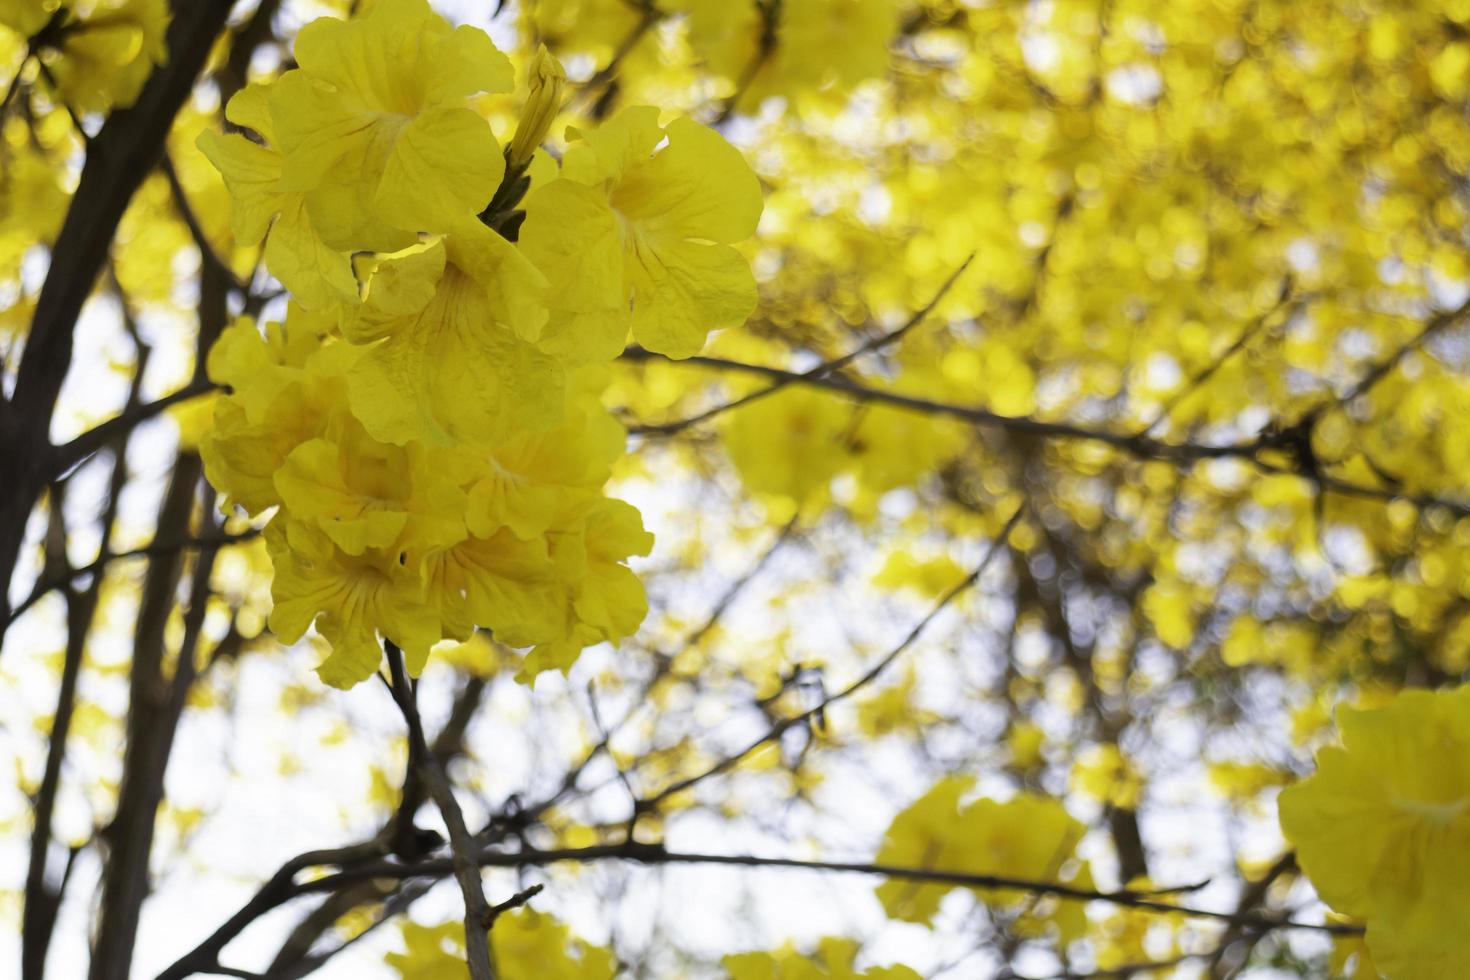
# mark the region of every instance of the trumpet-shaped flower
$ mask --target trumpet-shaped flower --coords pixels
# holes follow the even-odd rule
[[[431,646],[441,638],[439,618],[427,601],[422,577],[401,565],[395,552],[370,549],[353,556],[337,547],[326,534],[306,523],[292,520],[283,510],[267,527],[266,539],[275,574],[272,586],[273,608],[269,620],[272,631],[285,643],[296,642],[313,623],[331,645],[331,655],[316,669],[324,683],[343,689],[373,675],[382,661],[384,638],[403,648],[410,671],[420,672]]]
[[[447,238],[384,259],[371,277],[364,305],[343,323],[343,333],[352,343],[370,345],[348,376],[352,411],[375,438],[400,445],[413,441],[441,447],[460,445],[494,447],[523,432],[547,430],[559,421],[563,408],[564,374],[561,364],[532,343],[545,316],[539,301],[544,280],[510,243],[479,224],[470,224]]]
[[[549,914],[521,907],[498,918],[489,938],[497,965],[507,978],[535,977],[539,980],[611,980],[617,970],[611,950],[591,945],[573,934],[569,927]],[[401,926],[404,952],[389,952],[384,960],[404,980],[460,980],[467,976],[463,924],[456,921],[428,927],[405,920]]]
[[[321,210],[329,238],[363,236],[355,247],[376,248],[361,221],[370,217],[403,231],[445,231],[486,207],[504,172],[504,158],[487,122],[464,104],[476,92],[509,92],[513,79],[512,65],[482,30],[467,26],[453,28],[423,0],[381,0],[364,15],[347,21],[323,17],[303,27],[294,49],[300,68],[286,73],[271,87],[269,103],[284,158],[279,190],[305,192],[325,187],[332,195]]]
[[[1470,686],[1446,692],[1404,691],[1383,708],[1372,710],[1339,709],[1337,721],[1343,745],[1324,748],[1317,756],[1318,772],[1280,794],[1279,807],[1282,830],[1296,848],[1299,863],[1323,899],[1336,910],[1367,921],[1367,942],[1375,962],[1388,976],[1410,980],[1447,980],[1470,973],[1470,770]]]
[[[294,449],[324,434],[335,417],[344,414],[346,398],[346,370],[358,352],[348,344],[336,343],[323,347],[318,323],[294,307],[285,326],[272,322],[262,335],[248,318],[228,326],[211,351],[207,364],[210,379],[234,390],[232,394],[215,402],[213,428],[200,444],[207,479],[229,500],[254,515],[281,503],[274,478]]]
[[[233,199],[232,227],[237,243],[251,246],[265,239],[264,263],[302,306],[322,310],[356,298],[358,288],[346,253],[326,244],[316,226],[305,193],[279,191],[283,163],[269,109],[265,86],[249,85],[236,94],[226,107],[226,117],[234,124],[254,131],[265,143],[255,142],[238,133],[201,132],[198,147],[221,173]]]
[[[505,526],[523,540],[538,536],[549,529],[569,499],[595,499],[611,473],[611,465],[623,452],[625,429],[598,403],[598,393],[593,386],[606,373],[604,369],[586,367],[572,376],[565,418],[554,430],[526,433],[495,449],[489,456],[488,467],[469,492],[466,519],[472,532],[483,537]]]
[[[616,642],[634,633],[647,613],[647,599],[641,581],[625,563],[629,557],[649,554],[654,536],[644,529],[638,509],[616,499],[600,498],[578,505],[549,536],[551,558],[556,568],[559,639],[539,644],[526,657],[523,676],[531,678],[544,669],[568,669],[583,649],[601,642]]]
[[[435,454],[418,446],[400,447],[373,441],[349,415],[324,438],[314,438],[296,446],[273,476],[280,498],[294,519],[312,522],[346,553],[357,557],[369,548],[418,552],[457,541],[465,536],[464,521],[465,494],[453,480],[453,469]]]
[[[757,290],[746,260],[731,245],[753,234],[762,208],[758,181],[741,155],[715,132],[686,118],[661,129],[656,108],[630,107],[596,130],[574,133],[579,139],[565,153],[560,177],[533,191],[525,201],[526,220],[519,237],[526,254],[550,280],[550,317],[543,335],[542,348],[576,361],[609,360],[622,350],[630,328],[636,340],[647,348],[674,357],[690,357],[703,346],[708,330],[741,325],[754,309]]]

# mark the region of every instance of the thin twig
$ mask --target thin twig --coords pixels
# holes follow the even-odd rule
[[[1237,338],[1208,365],[1166,399],[1150,422],[1139,433],[1146,436],[1164,422],[1181,402],[1198,391],[1236,354],[1243,350],[1256,335],[1288,301],[1291,295],[1292,279],[1288,276],[1284,279],[1276,302],[1268,309],[1251,320]]]
[[[98,572],[113,562],[143,557],[153,557],[187,549],[218,548],[250,541],[262,533],[262,528],[249,528],[241,532],[203,535],[189,538],[154,542],[138,548],[116,553],[104,553],[88,564],[66,570],[64,574],[39,580],[29,594],[10,613],[5,625],[12,623],[22,614],[48,593],[64,586],[82,576]]]
[[[545,886],[539,883],[531,886],[515,894],[509,899],[490,908],[487,921],[487,928],[493,927],[495,920],[504,913],[527,904],[531,898],[543,891]]]
[[[127,408],[118,415],[101,423],[71,440],[54,448],[51,452],[50,466],[53,475],[58,475],[99,449],[119,434],[157,416],[177,404],[220,390],[218,385],[205,379],[198,379],[171,393],[154,400]]]
[[[214,269],[232,289],[242,294],[248,293],[248,284],[241,281],[230,266],[218,255],[198,219],[167,150],[160,157],[160,167],[169,185],[176,210],[188,229],[201,255],[201,261]]]
[[[900,326],[868,341],[846,354],[822,363],[798,375],[802,379],[820,379],[835,373],[865,355],[896,343],[926,319],[942,300],[975,257],[973,252],[945,281],[926,304],[914,313]],[[778,379],[767,387],[721,404],[692,416],[666,423],[633,427],[629,432],[643,436],[668,436],[704,422],[716,416],[766,397],[794,383],[787,379]]]
[[[735,754],[725,757],[699,773],[671,784],[652,796],[639,801],[638,810],[647,811],[669,797],[692,787],[705,779],[730,769],[760,747],[779,738],[787,731],[813,718],[823,716],[829,707],[852,696],[877,678],[917,640],[936,617],[963,593],[975,585],[997,555],[1021,518],[1023,508],[1017,508],[973,571],[936,601],[933,607],[908,633],[902,640],[862,675],[842,689],[824,698],[815,706],[780,720],[770,730]]]

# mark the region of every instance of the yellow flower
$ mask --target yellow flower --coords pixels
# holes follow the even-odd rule
[[[854,413],[849,403],[816,389],[794,385],[730,412],[723,430],[724,445],[746,488],[753,493],[783,497],[798,505],[823,498],[831,481],[852,459],[847,437],[853,426]]]
[[[885,74],[889,62],[888,46],[899,25],[895,0],[784,0],[776,6],[775,46],[763,55],[760,48],[765,24],[755,2],[725,0],[674,0],[674,8],[688,13],[690,47],[714,73],[735,82],[747,82],[737,105],[743,110],[758,108],[761,101],[769,96],[798,97],[815,89],[847,90],[859,82]]]
[[[323,438],[314,438],[294,447],[274,476],[274,484],[284,505],[295,519],[314,524],[348,555],[358,556],[369,548],[418,552],[464,539],[465,494],[453,481],[454,468],[440,455],[416,446],[406,448],[375,442],[348,416]]]
[[[1299,863],[1325,902],[1337,911],[1367,921],[1367,943],[1376,964],[1389,976],[1409,980],[1462,977],[1470,973],[1470,762],[1470,686],[1442,692],[1403,691],[1384,707],[1371,710],[1339,709],[1337,721],[1343,745],[1324,748],[1317,756],[1318,772],[1280,794],[1279,806],[1282,831],[1296,848]]]
[[[227,501],[255,515],[281,503],[273,478],[296,447],[325,433],[333,416],[343,414],[346,394],[345,371],[356,349],[340,342],[323,347],[319,324],[294,307],[286,325],[269,323],[263,336],[249,319],[241,319],[223,331],[208,358],[208,373],[212,381],[235,389],[230,396],[215,401],[213,427],[203,440],[201,450],[206,475]]]
[[[331,645],[331,653],[316,669],[324,684],[345,689],[371,676],[380,666],[383,651],[380,637],[394,641],[404,651],[409,669],[415,674],[421,670],[431,646],[441,638],[439,617],[427,603],[423,581],[417,573],[403,567],[395,552],[369,549],[352,556],[336,547],[325,533],[280,511],[267,527],[266,539],[274,570],[270,628],[283,643],[295,643],[313,623]]]
[[[828,936],[819,940],[814,954],[804,954],[789,944],[774,952],[753,952],[728,955],[721,961],[732,980],[859,980],[919,980],[919,974],[903,965],[875,967],[859,972],[854,965],[859,946],[853,940]]]
[[[1004,803],[984,798],[962,806],[959,800],[973,788],[973,778],[948,776],[893,819],[874,862],[880,865],[933,868],[1022,879],[1055,881],[1086,829],[1056,800],[1024,792]],[[952,886],[919,883],[894,879],[877,886],[877,895],[890,917],[928,924]],[[1005,904],[1016,901],[1017,893],[1012,890],[981,890],[987,902]]]
[[[538,645],[526,658],[522,678],[532,678],[542,670],[559,669],[565,672],[584,648],[603,642],[615,642],[635,633],[649,609],[642,582],[624,563],[630,556],[645,556],[652,550],[653,535],[644,530],[640,513],[632,506],[618,500],[604,498],[575,506],[573,512],[563,516],[548,537],[560,587],[558,618],[563,639]]]
[[[133,105],[153,68],[166,60],[165,34],[170,17],[167,0],[102,0],[80,17],[71,11],[55,30],[42,32],[38,54],[59,88],[62,100],[79,115]],[[22,33],[32,37],[51,17],[46,4],[31,0],[30,10],[17,17],[0,7],[0,17]]]
[[[592,945],[574,935],[568,926],[551,915],[528,908],[517,908],[498,917],[489,936],[498,976],[510,980],[611,980],[616,969],[612,951]],[[405,951],[387,953],[384,960],[404,980],[464,980],[469,976],[465,960],[463,924],[454,920],[430,927],[404,920],[401,927]]]
[[[238,244],[253,245],[266,238],[264,258],[267,267],[304,307],[323,310],[356,298],[358,288],[346,253],[325,243],[314,221],[306,194],[280,192],[283,157],[275,145],[275,128],[269,112],[267,90],[263,86],[251,84],[236,94],[226,106],[226,118],[236,125],[255,131],[265,143],[255,142],[238,133],[201,132],[196,145],[222,174],[233,200],[232,228]]]
[[[621,352],[630,327],[640,345],[675,358],[698,353],[709,330],[741,325],[756,306],[755,283],[745,259],[730,245],[753,234],[762,208],[758,181],[740,154],[713,131],[686,118],[661,128],[654,107],[630,107],[596,130],[569,133],[578,138],[563,157],[561,177],[533,191],[525,201],[526,218],[519,240],[528,257],[549,278],[551,311],[542,348],[575,361],[609,360]]]
[[[475,221],[448,237],[383,259],[368,282],[365,302],[342,325],[343,334],[351,343],[370,345],[348,375],[351,410],[376,439],[401,445],[415,440],[431,446],[496,446],[525,431],[544,431],[557,424],[563,411],[564,373],[561,364],[533,344],[545,313],[539,302],[544,281],[511,244]]]
[[[377,249],[403,246],[377,242],[371,218],[402,231],[444,231],[485,208],[505,171],[503,157],[487,122],[464,104],[478,92],[507,92],[512,88],[513,68],[483,30],[467,26],[453,28],[423,0],[379,0],[365,15],[346,21],[323,17],[301,28],[294,50],[300,68],[286,73],[270,87],[269,104],[284,159],[279,191],[318,191],[321,197],[318,214],[328,240],[353,237],[352,247]]]
[[[573,376],[574,387],[569,393],[565,419],[555,430],[522,434],[490,452],[487,469],[469,492],[466,520],[473,533],[484,537],[505,526],[523,540],[538,536],[550,527],[567,500],[595,498],[610,475],[612,463],[623,454],[626,430],[599,404],[598,393],[587,373],[603,374],[606,370],[588,367]]]
[[[543,44],[538,49],[529,70],[529,91],[526,104],[509,148],[508,160],[514,167],[527,164],[546,136],[553,121],[561,108],[567,80],[565,72],[557,59],[551,55]]]

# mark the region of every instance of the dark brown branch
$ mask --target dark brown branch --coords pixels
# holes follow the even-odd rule
[[[64,483],[53,484],[52,517],[58,531],[55,561],[43,567],[42,578],[65,588],[67,620],[67,640],[55,711],[49,735],[46,766],[34,804],[30,854],[25,885],[22,933],[22,980],[41,980],[66,880],[65,874],[55,886],[48,880],[47,867],[53,842],[52,827],[56,800],[76,701],[76,693],[87,640],[101,594],[102,580],[99,575],[80,593],[70,587],[77,574],[65,558],[66,536],[61,499]],[[115,528],[122,494],[129,477],[126,454],[129,433],[123,432],[112,445],[112,466],[106,499],[99,522],[101,550],[105,553]],[[150,352],[136,335],[138,363],[131,385],[127,404],[136,405]],[[40,597],[35,591],[11,616],[17,615]],[[0,638],[11,623],[0,623]]]
[[[451,866],[465,903],[465,925],[469,972],[472,980],[494,980],[488,938],[490,912],[484,893],[479,867],[475,860],[476,844],[465,823],[464,817],[445,772],[427,744],[401,650],[391,642],[384,642],[391,678],[390,690],[408,728],[411,757],[416,757],[420,775],[446,824],[452,853]]]
[[[2,625],[7,626],[47,594],[85,575],[95,574],[114,562],[143,557],[156,557],[191,549],[213,549],[246,542],[258,537],[262,532],[262,528],[250,528],[238,533],[217,533],[176,540],[154,542],[136,549],[115,553],[104,553],[87,565],[67,569],[62,575],[46,577],[38,581],[29,594],[11,611],[10,618]]]
[[[1387,357],[1373,366],[1351,387],[1337,399],[1337,404],[1346,404],[1368,392],[1402,363],[1408,355],[1434,336],[1459,323],[1470,315],[1470,299],[1453,310],[1440,313],[1428,320],[1418,334],[1408,340]]]
[[[114,111],[88,145],[79,182],[51,254],[51,263],[37,302],[10,402],[0,400],[0,457],[14,464],[0,499],[0,586],[10,583],[32,505],[52,476],[49,432],[55,405],[72,360],[74,324],[104,265],[120,219],[138,187],[157,164],[175,116],[190,93],[233,4],[228,0],[176,0],[166,38],[168,61],[152,73],[133,107]],[[9,617],[5,589],[0,587],[0,621]]]
[[[1306,923],[1263,914],[1222,912],[1161,901],[1157,892],[1105,891],[1035,879],[863,862],[824,861],[745,855],[674,852],[655,844],[627,842],[616,844],[552,850],[528,850],[516,852],[482,851],[477,858],[481,867],[533,867],[568,861],[622,860],[650,865],[705,864],[761,868],[766,867],[872,875],[895,879],[976,888],[1009,890],[1083,901],[1098,901],[1147,911],[1246,924],[1265,930],[1300,929],[1343,935],[1361,934],[1361,927],[1336,923]],[[409,866],[384,862],[366,864],[298,885],[298,892],[333,891],[346,881],[372,877],[399,878],[443,877],[453,872],[453,863],[447,859],[433,859]]]
[[[1139,459],[1159,460],[1186,468],[1210,460],[1239,459],[1267,472],[1298,476],[1337,494],[1387,502],[1405,500],[1420,509],[1441,508],[1458,517],[1470,516],[1470,502],[1423,493],[1411,493],[1366,486],[1325,474],[1299,460],[1295,466],[1272,462],[1270,453],[1292,453],[1300,447],[1302,434],[1312,415],[1285,430],[1267,431],[1248,441],[1216,445],[1164,441],[1135,433],[1124,433],[1072,423],[1044,421],[1028,416],[1007,416],[978,407],[957,405],[871,387],[839,377],[809,378],[790,370],[707,356],[696,356],[673,363],[749,373],[832,391],[860,402],[884,404],[925,414],[947,416],[981,427],[1051,439],[1103,443]],[[622,358],[632,361],[643,361],[662,357],[637,346],[624,350]],[[659,435],[657,427],[628,427],[633,435]]]
[[[523,906],[532,898],[544,890],[544,885],[538,883],[514,894],[511,898],[492,907],[489,911],[487,928],[493,927],[494,921],[501,915],[516,908]]]
[[[68,442],[54,448],[50,454],[52,476],[58,475],[80,462],[119,434],[159,415],[173,406],[218,390],[218,386],[205,379],[198,379],[169,394],[152,401],[130,406],[114,417],[102,422]]]
[[[157,980],[178,980],[200,973],[222,971],[217,958],[227,944],[254,921],[301,894],[301,888],[295,881],[295,876],[305,869],[316,867],[337,867],[345,870],[382,856],[385,850],[382,840],[375,839],[346,847],[306,852],[287,862],[265,883],[249,901],[199,945],[159,974]]]
[[[89,975],[92,980],[128,980],[141,910],[149,890],[148,865],[168,761],[183,702],[180,684],[186,691],[193,678],[194,660],[180,656],[170,677],[165,673],[166,631],[169,618],[178,603],[178,588],[183,568],[181,553],[175,551],[152,557],[143,583],[129,675],[129,696],[123,771],[115,815],[101,835],[105,854],[97,934]],[[161,535],[186,533],[194,510],[202,469],[196,456],[179,456],[159,510],[157,526]],[[191,607],[203,603],[203,594],[191,595]]]
[[[1141,431],[1141,435],[1148,435],[1166,420],[1177,406],[1187,398],[1202,388],[1228,361],[1245,348],[1274,315],[1286,305],[1291,295],[1292,279],[1289,275],[1284,279],[1276,302],[1268,309],[1251,320],[1241,332],[1238,337],[1209,364],[1167,398],[1149,423]]]

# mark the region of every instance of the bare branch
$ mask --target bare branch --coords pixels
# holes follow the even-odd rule
[[[443,768],[427,744],[415,702],[413,689],[405,668],[402,651],[389,640],[385,646],[391,677],[390,690],[408,728],[411,747],[418,763],[420,775],[445,822],[449,834],[453,872],[464,898],[466,942],[471,980],[494,980],[488,940],[488,928],[491,918],[475,856],[476,846]]]
[[[834,374],[860,357],[896,343],[926,319],[949,291],[974,258],[973,252],[944,282],[929,301],[900,326],[866,342],[849,353],[825,362],[799,375],[800,379],[818,379]],[[716,406],[690,417],[665,423],[634,427],[630,432],[644,436],[667,436],[707,421],[716,416],[766,397],[795,382],[787,379],[779,379],[767,387]]]
[[[625,842],[617,844],[550,850],[527,850],[515,852],[484,851],[477,857],[481,867],[533,867],[568,861],[585,862],[619,859],[648,865],[709,864],[761,868],[781,868],[871,875],[894,879],[976,888],[1009,890],[1083,901],[1097,901],[1153,912],[1242,924],[1264,930],[1306,930],[1338,935],[1358,935],[1362,927],[1339,923],[1309,923],[1262,914],[1215,911],[1163,901],[1156,894],[1125,890],[1105,891],[1042,880],[866,862],[825,861],[746,855],[676,852],[655,844]],[[298,885],[297,892],[332,891],[347,881],[370,877],[400,878],[443,877],[453,872],[452,860],[434,859],[410,865],[382,862],[362,865]]]
[[[918,639],[933,620],[956,599],[976,583],[1000,551],[1020,519],[1024,509],[1018,508],[988,549],[982,560],[970,574],[941,597],[930,611],[908,633],[901,641],[859,678],[840,690],[826,697],[813,707],[782,719],[763,735],[735,754],[723,758],[702,772],[674,783],[650,797],[639,800],[636,809],[644,813],[669,797],[692,787],[705,779],[730,769],[761,746],[779,738],[787,731],[825,713],[829,707],[853,695],[876,679]]]

